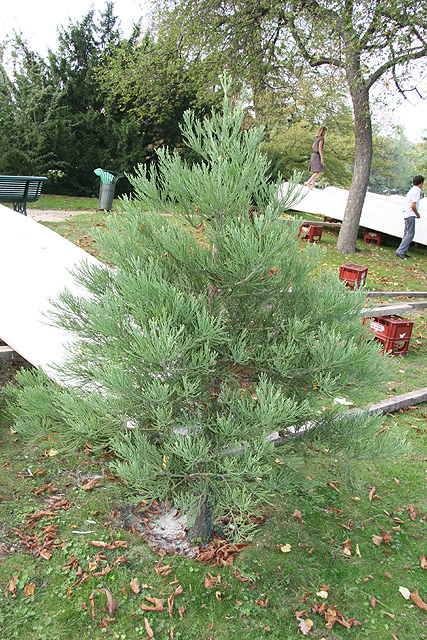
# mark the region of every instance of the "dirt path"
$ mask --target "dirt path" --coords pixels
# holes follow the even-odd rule
[[[57,222],[64,221],[70,218],[75,216],[87,214],[92,214],[96,212],[94,210],[88,211],[67,211],[45,210],[34,210],[27,210],[28,217],[36,221],[46,221]]]

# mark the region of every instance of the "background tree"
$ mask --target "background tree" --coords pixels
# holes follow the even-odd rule
[[[241,58],[241,65],[251,77],[255,93],[269,83],[272,72],[276,76],[295,66],[299,59],[314,69],[340,70],[352,102],[355,132],[355,152],[353,177],[337,248],[344,253],[355,252],[359,222],[370,174],[372,151],[372,130],[369,91],[379,79],[388,75],[392,78],[398,91],[405,93],[405,80],[410,72],[412,62],[427,56],[427,23],[416,0],[375,0],[339,0],[333,3],[328,0],[289,0],[285,2],[260,3],[254,0],[232,2],[197,0],[184,0],[176,5],[171,13],[166,13],[168,22],[172,18],[189,37],[196,38],[200,46],[225,54],[223,58],[231,67]],[[202,31],[203,24],[210,24],[210,29]]]
[[[204,63],[191,57],[185,48],[169,48],[167,43],[156,41],[149,32],[131,41],[122,40],[108,51],[97,71],[97,77],[104,95],[106,109],[121,113],[139,129],[145,151],[134,164],[156,159],[155,149],[160,146],[167,146],[185,151],[179,124],[185,111],[191,108],[201,116],[220,100],[221,92],[215,93],[213,86],[206,82]]]
[[[56,122],[59,107],[60,89],[53,86],[49,79],[48,67],[41,57],[29,50],[24,40],[18,35],[12,44],[13,78],[10,79],[3,66],[1,70],[0,95],[0,167],[2,173],[10,174],[39,175],[51,168],[54,158],[51,146],[52,140],[55,136]]]
[[[140,165],[131,180],[137,199],[124,199],[122,213],[108,217],[109,233],[98,236],[116,270],[83,266],[77,270],[77,280],[87,288],[88,295],[78,297],[64,291],[56,306],[55,323],[77,336],[68,361],[57,369],[65,386],[56,385],[40,373],[24,372],[20,378],[21,388],[9,388],[15,427],[19,432],[38,438],[47,433],[60,445],[84,446],[88,441],[95,451],[107,446],[119,457],[114,467],[138,497],[150,501],[157,498],[187,509],[192,523],[189,537],[210,536],[213,517],[227,516],[237,537],[252,527],[250,517],[281,488],[290,488],[292,455],[279,472],[273,472],[275,454],[266,436],[270,431],[302,426],[310,420],[320,420],[315,439],[334,437],[352,458],[356,446],[377,448],[379,441],[371,435],[378,430],[378,418],[345,418],[332,411],[317,415],[316,397],[372,382],[386,365],[375,344],[363,330],[359,312],[364,304],[365,292],[348,290],[335,273],[318,272],[324,249],[313,245],[302,246],[297,237],[298,222],[283,222],[282,212],[295,196],[295,186],[286,194],[287,201],[278,196],[279,184],[268,184],[269,165],[260,148],[265,133],[259,128],[244,129],[244,109],[233,109],[227,96],[229,86],[225,80],[223,110],[200,122],[191,111],[185,113],[182,132],[188,146],[204,160],[190,166],[179,154],[160,149],[157,169]]]
[[[369,188],[373,191],[377,193],[389,194],[393,193],[405,195],[411,186],[413,177],[417,172],[414,165],[414,155],[415,145],[408,140],[403,134],[399,127],[396,127],[395,134],[392,138],[374,134],[373,139],[373,155]]]

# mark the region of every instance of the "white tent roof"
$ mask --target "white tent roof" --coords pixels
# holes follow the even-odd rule
[[[359,225],[369,230],[381,232],[399,238],[403,237],[404,220],[402,212],[405,197],[396,195],[386,196],[367,192]],[[301,190],[301,200],[295,205],[291,205],[294,211],[325,216],[342,221],[349,191],[335,187],[327,187],[323,189],[310,189],[304,186]],[[427,198],[420,201],[420,219],[417,220],[414,241],[427,246]]]
[[[0,255],[0,269],[2,276],[0,320],[0,338],[33,365],[42,368],[52,377],[56,377],[48,365],[62,363],[67,355],[66,346],[73,342],[73,337],[48,324],[44,314],[52,308],[49,300],[56,297],[65,288],[78,295],[87,295],[86,291],[77,285],[70,271],[83,261],[92,264],[104,265],[86,252],[46,227],[15,211],[0,205],[0,236],[2,240]]]

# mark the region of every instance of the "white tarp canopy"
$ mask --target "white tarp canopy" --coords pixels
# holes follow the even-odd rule
[[[73,343],[73,338],[57,328],[51,326],[44,315],[51,307],[50,299],[55,299],[61,291],[65,288],[78,295],[85,295],[85,290],[77,285],[70,271],[83,261],[91,264],[104,265],[89,254],[53,231],[33,220],[0,204],[0,236],[2,240],[0,255],[0,269],[2,276],[0,318],[0,338],[33,365],[44,369],[52,379],[56,377],[49,365],[62,363],[67,355],[66,345]]]
[[[360,221],[360,226],[366,229],[384,233],[399,238],[403,237],[404,221],[402,212],[405,198],[398,195],[386,196],[367,192]],[[298,204],[292,205],[292,210],[304,213],[326,216],[342,222],[349,191],[332,186],[321,189],[310,189],[304,186],[301,190],[301,199]],[[414,241],[427,246],[427,198],[420,201],[420,219],[416,221]]]

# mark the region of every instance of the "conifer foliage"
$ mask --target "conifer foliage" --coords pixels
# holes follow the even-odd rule
[[[348,291],[334,273],[322,273],[319,264],[324,251],[318,246],[307,246],[297,238],[299,223],[283,220],[284,209],[299,195],[296,181],[284,194],[277,184],[268,184],[268,164],[260,149],[264,131],[244,128],[244,110],[230,101],[228,80],[223,78],[224,99],[222,109],[201,122],[187,111],[182,131],[188,146],[201,157],[199,164],[188,166],[177,153],[160,150],[158,167],[148,172],[142,164],[130,178],[136,198],[123,200],[123,212],[109,217],[108,230],[98,237],[114,269],[80,267],[75,274],[90,294],[81,298],[64,291],[56,305],[55,323],[76,335],[75,349],[60,370],[65,385],[54,384],[41,374],[23,374],[20,390],[13,390],[15,428],[32,436],[49,433],[68,446],[81,446],[88,442],[95,449],[110,448],[115,454],[115,470],[141,500],[166,499],[189,512],[191,537],[209,536],[213,518],[226,515],[236,535],[246,534],[256,510],[273,496],[281,479],[273,473],[275,455],[266,435],[320,419],[312,401],[316,394],[337,394],[350,384],[369,382],[379,370],[378,348],[366,339],[359,314],[364,301],[363,291]],[[332,417],[328,419],[335,436],[342,429],[341,446],[350,446],[350,431]],[[357,421],[358,439],[363,421]]]

